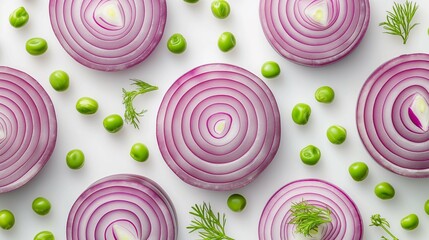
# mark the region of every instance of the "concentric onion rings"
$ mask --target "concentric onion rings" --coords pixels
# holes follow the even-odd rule
[[[260,0],[260,16],[262,27],[266,37],[275,50],[284,57],[294,62],[309,66],[319,66],[331,63],[340,60],[351,52],[361,41],[368,27],[370,16],[370,6],[368,0]],[[326,23],[315,22],[305,11],[319,4],[326,4]]]
[[[256,76],[246,70],[236,66],[225,64],[208,64],[196,68],[186,73],[175,82],[167,92],[160,106],[157,119],[157,135],[158,143],[161,153],[169,167],[186,183],[205,189],[216,190],[230,190],[245,186],[267,167],[274,157],[278,149],[280,140],[280,116],[276,101],[268,87]]]
[[[67,240],[116,240],[120,232],[125,232],[134,239],[144,239],[173,240],[177,239],[177,219],[175,211],[170,199],[160,186],[151,180],[142,176],[127,174],[119,174],[106,177],[94,183],[83,192],[76,201],[70,211],[67,223]]]
[[[375,70],[368,79],[361,90],[357,106],[357,125],[359,133],[363,143],[370,154],[380,165],[393,172],[408,177],[429,177],[429,132],[424,132],[412,123],[408,115],[408,107],[411,103],[411,99],[415,94],[419,94],[429,102],[429,54],[411,54],[409,55],[402,55],[387,62]]]
[[[119,71],[133,66],[143,61],[148,57],[158,44],[163,34],[166,21],[167,12],[165,0],[54,0],[50,0],[49,8],[51,24],[54,32],[59,41],[68,54],[80,63],[88,67],[104,71]],[[111,13],[121,20],[117,23],[109,23],[97,16],[98,12],[101,12],[106,5],[112,6],[116,6],[117,12]]]
[[[0,66],[0,193],[11,191],[20,187],[29,181],[40,171],[50,158],[55,146],[57,135],[57,124],[55,112],[53,104],[50,98],[44,89],[35,79],[23,72],[12,68]]]

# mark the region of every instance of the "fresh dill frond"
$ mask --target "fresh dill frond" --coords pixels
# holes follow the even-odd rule
[[[389,229],[390,228],[390,224],[389,223],[386,219],[381,217],[380,214],[375,214],[371,216],[371,225],[369,226],[374,226],[381,227],[386,233],[392,237],[392,240],[400,240],[392,234]],[[380,238],[383,240],[389,240],[387,237],[383,236]]]
[[[379,24],[379,26],[383,26],[386,31],[385,33],[393,35],[397,35],[401,37],[403,41],[403,44],[406,44],[410,31],[419,23],[410,24],[415,14],[418,9],[418,4],[414,3],[407,0],[404,4],[399,4],[395,2],[393,6],[393,11],[387,11],[386,21]]]
[[[330,214],[331,214],[331,210],[327,208],[323,208],[313,205],[309,204],[306,200],[301,200],[303,201],[296,203],[292,203],[290,211],[292,217],[288,224],[292,224],[296,225],[295,227],[295,232],[302,234],[306,237],[311,235],[312,232],[318,232],[318,227],[322,224],[327,223],[332,221]]]
[[[189,233],[195,232],[197,231],[201,240],[235,240],[232,238],[227,236],[225,232],[226,217],[225,214],[221,215],[220,213],[214,213],[210,205],[204,202],[202,205],[195,204],[192,209],[189,213],[194,216],[194,218],[189,226],[186,227],[189,229]]]
[[[146,110],[137,111],[134,106],[133,103],[134,99],[139,95],[152,91],[156,90],[159,88],[157,86],[153,86],[147,83],[137,79],[132,79],[130,80],[134,82],[130,85],[136,86],[136,89],[131,91],[127,91],[127,90],[123,88],[122,90],[123,94],[123,103],[125,107],[125,109],[124,118],[127,123],[131,123],[137,129],[139,129],[139,124],[140,122],[139,117],[142,117]]]

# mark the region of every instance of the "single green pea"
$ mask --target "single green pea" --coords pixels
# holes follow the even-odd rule
[[[23,26],[27,23],[29,19],[29,15],[25,8],[22,6],[13,11],[10,15],[9,18],[10,25],[16,28],[19,28]]]
[[[147,146],[142,143],[135,143],[132,147],[130,151],[130,156],[135,160],[139,162],[143,162],[147,160],[149,156],[149,151],[147,147]]]
[[[308,104],[302,103],[297,103],[292,110],[292,118],[295,123],[301,125],[306,125],[309,120],[311,113],[311,108]]]
[[[93,114],[97,112],[98,108],[98,102],[95,100],[89,97],[83,97],[79,99],[78,100],[76,104],[76,109],[79,113],[87,115]]]
[[[350,165],[348,170],[351,177],[356,181],[363,181],[368,176],[369,170],[369,169],[366,163],[362,162],[355,162]]]
[[[267,61],[262,65],[261,70],[262,75],[267,78],[273,78],[278,76],[279,75],[281,71],[279,66],[278,63],[277,63],[273,61]]]
[[[46,215],[50,212],[51,208],[51,203],[46,198],[40,197],[38,197],[32,201],[32,207],[33,211],[39,215]]]
[[[392,199],[395,195],[395,190],[393,186],[389,183],[385,182],[381,182],[375,186],[374,192],[376,196],[383,200],[385,200]]]
[[[184,0],[185,2],[190,3],[196,3],[200,0]]]
[[[172,35],[167,42],[167,48],[168,48],[170,52],[177,54],[183,53],[186,49],[187,48],[187,44],[186,40],[182,34],[176,33]]]
[[[233,194],[229,196],[227,200],[227,204],[230,209],[235,212],[242,212],[246,205],[246,201],[245,197],[239,194]]]
[[[236,43],[236,40],[234,35],[230,32],[225,32],[221,34],[218,40],[218,46],[221,51],[226,52],[230,51],[231,50],[235,47]]]
[[[429,215],[429,201],[428,199],[425,203],[424,208],[425,213],[428,215]]]
[[[227,18],[229,16],[230,12],[230,7],[229,3],[225,0],[213,0],[211,6],[211,10],[213,14],[216,18],[223,19]]]
[[[331,87],[327,86],[323,86],[319,88],[318,88],[315,93],[315,98],[318,102],[325,103],[330,103],[334,100],[335,94],[334,90]]]
[[[26,44],[26,49],[28,53],[35,56],[40,55],[41,55],[47,51],[48,47],[48,45],[45,39],[35,37],[37,38],[32,38],[27,41]]]
[[[39,232],[34,238],[34,240],[55,240],[55,238],[52,232],[48,231],[41,231],[43,232]]]
[[[15,222],[15,218],[12,212],[8,210],[5,209],[0,211],[0,228],[5,229],[3,230],[8,230],[10,229],[14,226]]]
[[[81,150],[77,149],[72,149],[74,150],[69,151],[67,155],[66,156],[66,162],[69,168],[75,170],[79,169],[83,167],[85,161],[85,157],[83,152]]]
[[[109,132],[111,133],[115,133],[119,131],[123,126],[123,119],[120,115],[116,114],[112,114],[112,115],[107,116],[103,121],[104,128]]]
[[[67,73],[61,70],[57,70],[53,72],[50,75],[49,79],[50,83],[54,90],[59,91],[59,92],[67,90],[69,86],[69,77]]]
[[[309,165],[316,165],[320,159],[321,158],[321,154],[320,149],[316,147],[313,145],[309,145],[305,147],[300,151],[300,157],[303,163]]]
[[[343,126],[334,125],[329,127],[326,134],[329,141],[334,144],[341,144],[345,141],[347,136],[347,132],[345,128],[341,127]]]
[[[400,223],[401,223],[401,227],[406,230],[412,230],[416,228],[419,224],[419,219],[417,215],[415,214],[409,214],[409,215],[403,218]]]

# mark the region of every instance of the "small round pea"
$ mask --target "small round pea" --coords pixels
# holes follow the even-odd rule
[[[55,238],[52,232],[48,231],[42,231],[38,233],[34,238],[34,240],[55,240]]]
[[[416,228],[419,224],[419,219],[417,215],[415,214],[409,214],[409,215],[403,218],[402,219],[400,223],[401,223],[401,227],[406,230],[412,230]]]
[[[37,38],[32,38],[27,41],[26,44],[26,49],[28,53],[35,56],[40,55],[41,55],[47,51],[48,47],[48,45],[45,39],[36,37]]]
[[[5,209],[0,211],[0,228],[5,229],[3,230],[8,230],[10,229],[14,226],[15,222],[15,218],[12,212],[8,210]]]
[[[76,103],[76,110],[80,113],[86,115],[88,115],[96,113],[98,109],[98,103],[95,99],[88,97],[83,97],[79,99],[78,100]]]
[[[318,102],[325,103],[330,103],[334,100],[335,94],[334,90],[331,87],[327,86],[323,86],[319,88],[318,88],[315,93],[315,98]]]
[[[19,28],[23,26],[27,23],[29,19],[29,15],[25,8],[22,6],[13,11],[10,15],[9,18],[10,25],[16,28]]]
[[[184,0],[185,2],[190,3],[196,3],[200,0]]]
[[[85,157],[83,152],[81,150],[77,149],[72,149],[74,150],[69,151],[67,155],[66,156],[66,162],[69,168],[75,170],[79,169],[83,167],[85,161]]]
[[[334,126],[330,126],[327,130],[327,137],[330,142],[334,144],[341,144],[345,141],[347,136],[347,132],[345,128],[341,126],[337,125],[332,125]]]
[[[234,35],[230,32],[225,32],[221,34],[218,40],[218,45],[219,49],[223,52],[227,52],[233,49],[234,48],[236,44],[236,40]]]
[[[268,61],[264,63],[261,68],[261,73],[264,77],[268,78],[272,78],[277,77],[280,73],[281,71],[279,66],[278,63],[277,63],[273,61]]]
[[[242,212],[246,205],[246,201],[245,197],[239,194],[233,194],[229,196],[227,200],[227,204],[230,209],[235,212]]]
[[[59,91],[59,92],[67,90],[69,86],[69,77],[67,73],[61,70],[57,70],[53,72],[50,75],[49,79],[50,83],[54,90]]]
[[[123,119],[120,115],[116,114],[112,114],[108,116],[103,120],[104,129],[105,128],[108,132],[112,133],[115,133],[119,131],[123,126]]]
[[[213,0],[211,4],[211,10],[213,14],[216,18],[223,19],[227,18],[229,16],[230,12],[230,7],[229,3],[225,0]]]
[[[383,200],[385,200],[392,199],[395,195],[395,190],[393,186],[389,183],[385,182],[381,182],[375,186],[374,192],[376,196]]]
[[[355,162],[350,165],[348,170],[351,177],[356,181],[363,181],[368,176],[369,170],[369,169],[366,163],[362,162]]]
[[[311,108],[308,104],[302,103],[297,103],[292,110],[292,118],[295,123],[301,125],[306,125],[309,120],[311,113]]]
[[[424,205],[424,210],[427,215],[429,215],[429,200],[427,200]]]
[[[175,33],[168,39],[167,44],[167,48],[168,48],[170,52],[177,54],[183,53],[186,49],[187,48],[187,44],[186,40],[183,35],[179,33]]]
[[[51,203],[46,198],[40,197],[38,197],[32,201],[32,207],[33,211],[39,215],[46,215],[50,212],[51,208]]]
[[[143,162],[147,160],[149,156],[149,152],[147,146],[142,143],[135,143],[132,147],[130,151],[130,156],[135,160],[139,162]]]
[[[307,165],[316,165],[320,159],[321,158],[321,154],[320,149],[313,145],[309,145],[305,147],[300,151],[300,157],[302,162]]]

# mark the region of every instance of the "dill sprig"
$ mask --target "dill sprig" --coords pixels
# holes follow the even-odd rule
[[[289,222],[289,224],[295,224],[295,232],[304,235],[305,237],[310,236],[312,232],[318,232],[318,227],[322,224],[327,223],[332,221],[330,214],[331,214],[331,210],[327,208],[323,208],[309,204],[307,201],[303,200],[298,203],[293,203],[290,210],[291,212],[292,218]]]
[[[188,212],[195,217],[191,222],[191,224],[186,228],[190,230],[189,233],[193,232],[198,231],[199,237],[203,240],[235,240],[232,238],[227,236],[225,232],[226,217],[224,213],[221,218],[220,213],[214,213],[210,205],[204,202],[201,206],[196,204],[192,207],[192,211]]]
[[[418,8],[417,4],[407,0],[404,4],[399,4],[394,1],[393,12],[387,11],[386,21],[379,24],[379,26],[383,26],[387,34],[396,35],[400,36],[403,40],[403,44],[406,44],[410,31],[419,23],[410,24]]]
[[[371,216],[371,223],[373,223],[369,226],[374,226],[381,227],[386,233],[392,237],[392,240],[400,240],[392,234],[389,229],[390,228],[390,224],[389,223],[386,219],[381,217],[380,214],[375,214]],[[390,240],[384,236],[382,236],[381,239],[384,240]]]
[[[123,94],[123,103],[125,107],[125,111],[124,116],[126,122],[129,123],[133,124],[136,129],[139,129],[139,124],[140,122],[139,117],[142,117],[143,115],[147,110],[143,110],[139,111],[136,110],[133,104],[134,99],[139,95],[152,91],[156,90],[159,88],[157,86],[153,86],[147,83],[137,79],[132,79],[130,80],[134,82],[130,85],[133,85],[137,87],[137,89],[131,91],[127,91],[127,90],[123,88],[122,90]]]

